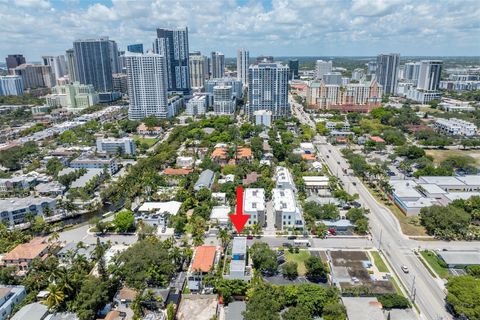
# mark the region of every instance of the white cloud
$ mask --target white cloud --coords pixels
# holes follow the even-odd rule
[[[155,27],[189,27],[190,50],[200,50],[206,54],[214,50],[224,51],[228,56],[234,56],[237,47],[248,47],[253,57],[257,54],[290,55],[373,55],[379,52],[395,51],[405,55],[419,55],[478,54],[480,50],[478,35],[480,31],[480,1],[474,0],[469,1],[371,0],[339,1],[272,0],[270,8],[252,0],[240,5],[236,0],[217,1],[165,0],[141,1],[119,0],[103,1],[86,6],[82,1],[74,0],[63,2],[40,0],[18,0],[12,5],[10,0],[0,0],[0,36],[2,40],[0,55],[4,56],[10,53],[24,53],[30,61],[38,61],[41,55],[61,53],[72,46],[72,41],[78,38],[108,36],[118,42],[120,48],[125,48],[127,44],[141,42],[148,48],[155,37]]]

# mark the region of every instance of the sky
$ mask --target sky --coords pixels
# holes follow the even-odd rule
[[[351,0],[330,0],[326,1],[302,0],[227,0],[223,1],[207,0],[104,0],[100,1],[84,0],[0,0],[0,59],[9,54],[25,54],[27,61],[40,61],[41,56],[64,54],[75,39],[108,36],[117,42],[121,51],[130,43],[143,43],[145,48],[150,48],[156,34],[156,27],[188,27],[190,51],[200,51],[205,54],[215,51],[224,52],[227,57],[235,57],[237,48],[243,47],[249,49],[251,57],[262,55],[285,56],[371,56],[381,53],[397,52],[407,56],[480,56],[480,0]]]

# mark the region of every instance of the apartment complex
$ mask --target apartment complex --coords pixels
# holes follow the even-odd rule
[[[24,223],[28,221],[28,216],[42,216],[47,211],[54,212],[56,207],[56,200],[51,198],[41,197],[26,197],[24,198],[14,198],[0,199],[0,221],[5,224],[13,227],[13,226]]]
[[[100,152],[104,152],[110,154],[123,154],[134,155],[136,151],[135,142],[132,138],[106,138],[98,137],[96,141],[97,151]]]
[[[307,104],[310,108],[319,109],[332,109],[346,111],[352,111],[367,112],[376,107],[380,106],[383,93],[382,87],[374,78],[373,80],[359,83],[350,83],[346,85],[331,84],[327,84],[323,81],[313,81],[308,83],[306,99]]]
[[[288,86],[289,68],[279,63],[259,63],[249,67],[249,91],[248,104],[245,111],[252,120],[255,111],[264,110],[272,112],[272,120],[276,120],[283,117],[290,117],[291,113],[291,109],[288,100]]]
[[[95,91],[93,85],[85,85],[78,82],[74,82],[73,84],[69,84],[56,86],[52,88],[52,93],[46,96],[46,102],[49,108],[53,108],[62,107],[67,109],[72,112],[77,112],[81,110],[94,105],[99,102],[99,95]]]
[[[12,75],[8,75],[6,76],[0,76],[0,96],[18,96],[23,95],[23,82],[21,77],[20,76]]]
[[[248,79],[249,57],[249,51],[246,49],[242,48],[237,50],[237,79],[241,81],[244,86],[248,86]]]
[[[143,54],[127,52],[125,57],[126,61],[127,77],[129,100],[129,118],[133,120],[140,120],[151,115],[161,118],[168,118],[168,104],[167,91],[168,85],[167,76],[166,61],[163,55],[149,53]]]
[[[47,87],[50,88],[55,85],[55,80],[50,66],[39,65],[29,64],[23,64],[13,69],[12,73],[15,75],[20,76],[22,80],[24,89],[30,89],[43,88]]]
[[[263,227],[266,221],[265,212],[265,193],[264,189],[260,188],[244,188],[243,206],[244,214],[250,215],[246,225],[251,226],[255,224],[259,225]]]
[[[459,119],[454,118],[446,119],[439,118],[435,121],[434,125],[436,129],[446,134],[451,135],[465,136],[469,137],[473,136],[477,134],[477,127],[475,124]]]

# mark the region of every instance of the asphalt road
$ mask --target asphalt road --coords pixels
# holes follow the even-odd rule
[[[425,247],[424,243],[411,240],[402,233],[397,220],[389,210],[378,203],[364,186],[358,178],[342,174],[344,169],[348,169],[349,165],[337,148],[327,143],[324,137],[317,136],[315,146],[333,174],[337,175],[347,191],[352,194],[359,193],[359,201],[370,210],[369,219],[373,243],[383,251],[393,269],[403,283],[410,295],[415,301],[419,308],[423,319],[437,320],[442,319],[452,319],[451,315],[446,311],[444,287],[443,282],[435,280],[416,257],[413,252],[419,245]],[[313,122],[297,103],[291,101],[293,113],[297,116],[302,123],[314,126]],[[401,268],[402,264],[409,268],[409,274],[403,272]],[[443,243],[437,243],[431,245],[441,248]]]

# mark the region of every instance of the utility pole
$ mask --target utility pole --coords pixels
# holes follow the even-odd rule
[[[378,248],[378,250],[381,250],[381,243],[382,239],[383,229],[381,229],[380,234]]]
[[[413,276],[412,287],[411,291],[412,297],[412,301],[414,304],[415,300],[416,293],[415,282],[415,275]]]

